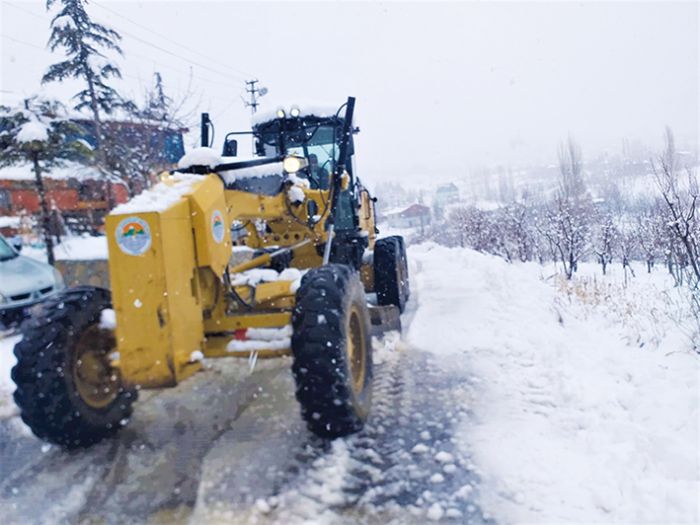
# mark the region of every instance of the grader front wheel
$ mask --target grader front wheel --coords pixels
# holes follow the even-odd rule
[[[37,436],[67,448],[87,447],[113,434],[128,421],[137,391],[123,388],[118,370],[112,367],[109,355],[116,348],[112,331],[100,326],[101,312],[111,306],[109,291],[83,286],[62,292],[42,306],[39,314],[21,326],[22,339],[13,350],[18,361],[12,370],[12,377],[17,387],[14,396],[23,420]]]
[[[311,270],[304,277],[297,293],[297,299],[292,319],[293,327],[292,345],[293,361],[292,369],[296,384],[296,396],[301,406],[302,416],[313,433],[325,438],[336,438],[361,430],[369,414],[372,394],[372,362],[369,314],[363,287],[356,272],[350,267],[332,264]]]

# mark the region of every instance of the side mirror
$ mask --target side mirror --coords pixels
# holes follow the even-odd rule
[[[18,235],[15,236],[9,240],[11,245],[17,252],[21,252],[23,245],[22,238]]]
[[[262,157],[266,156],[265,148],[264,144],[261,140],[257,140],[255,144],[256,155]]]
[[[237,140],[233,139],[226,139],[223,148],[222,156],[227,157],[233,157],[237,156]]]

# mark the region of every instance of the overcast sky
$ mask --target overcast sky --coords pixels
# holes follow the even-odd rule
[[[654,147],[660,146],[664,125],[672,126],[683,148],[698,143],[698,2],[576,2],[507,3],[499,2],[402,3],[140,2],[112,2],[96,0],[87,5],[90,15],[122,33],[125,56],[120,60],[126,90],[137,96],[151,80],[154,71],[160,71],[172,93],[185,93],[190,69],[201,110],[209,110],[219,131],[249,126],[249,112],[240,100],[244,80],[255,76],[270,92],[260,103],[267,109],[299,100],[342,103],[349,94],[357,97],[358,124],[362,127],[357,149],[360,172],[375,180],[404,177],[415,182],[421,177],[444,180],[459,176],[473,167],[555,161],[557,144],[570,133],[581,143],[586,158],[605,150],[619,152],[623,137],[640,140]],[[42,2],[2,1],[0,89],[4,98],[36,92],[47,65],[60,59],[45,50],[50,19]],[[75,92],[72,86],[44,88],[49,94],[66,97]]]

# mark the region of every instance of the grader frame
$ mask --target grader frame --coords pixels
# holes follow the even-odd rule
[[[344,117],[309,117],[282,115],[253,129],[260,153],[274,146],[273,156],[241,162],[223,162],[203,147],[176,171],[162,175],[162,184],[114,210],[106,219],[111,293],[100,289],[70,289],[43,307],[43,313],[23,325],[24,339],[14,348],[18,361],[11,374],[18,387],[15,396],[24,420],[38,436],[68,447],[87,446],[109,435],[126,422],[139,389],[174,386],[201,368],[201,358],[252,354],[266,358],[292,352],[296,394],[309,428],[320,436],[335,437],[360,429],[369,412],[372,379],[370,334],[373,326],[399,328],[398,315],[409,295],[404,243],[399,237],[378,240],[373,199],[355,176],[351,165],[354,97],[346,102]],[[333,137],[328,186],[311,188],[304,175],[310,157],[308,146],[322,125]],[[273,173],[276,191],[252,191],[242,181],[247,169],[257,176]],[[377,294],[378,306],[368,308],[365,293]],[[237,223],[246,236],[232,238],[231,225]],[[105,310],[112,306],[117,324],[105,321]],[[245,259],[232,258],[233,252],[248,251]],[[346,222],[337,220],[344,205]],[[45,404],[45,397],[59,397]]]

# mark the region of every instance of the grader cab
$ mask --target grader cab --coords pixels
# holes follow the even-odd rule
[[[139,389],[173,387],[201,368],[201,359],[227,356],[270,357],[291,353],[297,400],[309,430],[330,439],[360,430],[370,411],[372,376],[371,335],[374,327],[397,327],[398,312],[403,310],[409,291],[404,242],[400,237],[377,238],[373,199],[354,172],[353,118],[355,99],[351,98],[335,112],[290,110],[253,126],[252,132],[257,156],[247,160],[235,159],[237,133],[227,134],[222,157],[203,146],[182,158],[176,171],[162,175],[162,182],[112,211],[106,220],[111,290],[83,287],[69,289],[52,299],[21,327],[23,337],[14,349],[18,361],[11,373],[17,387],[14,397],[25,423],[41,438],[71,448],[88,446],[114,433],[128,422]],[[209,121],[203,118],[202,143],[208,145]],[[368,294],[377,298],[368,306]]]

